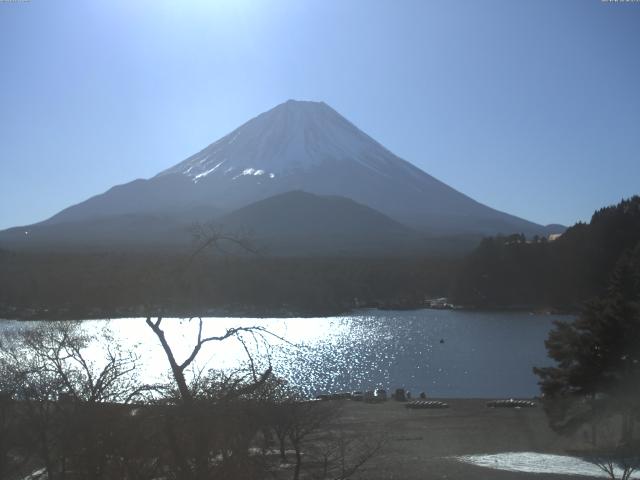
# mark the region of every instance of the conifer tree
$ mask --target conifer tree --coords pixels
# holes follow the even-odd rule
[[[540,384],[551,426],[562,433],[574,431],[585,425],[592,425],[592,443],[597,443],[595,426],[604,419],[616,416],[622,419],[619,443],[624,444],[631,442],[634,436],[634,426],[640,414],[640,243],[634,250],[623,255],[618,262],[605,294],[588,303],[582,314],[574,322],[557,322],[546,343],[549,356],[557,362],[555,367],[535,368],[534,372],[540,377]]]

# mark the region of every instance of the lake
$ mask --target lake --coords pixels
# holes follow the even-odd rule
[[[228,328],[239,326],[261,326],[278,336],[253,337],[245,335],[245,344],[264,368],[270,358],[275,374],[301,387],[309,394],[402,387],[416,395],[423,391],[432,397],[488,398],[499,397],[531,397],[539,394],[536,378],[531,367],[551,365],[543,345],[554,320],[571,320],[566,316],[540,315],[518,312],[487,312],[424,309],[412,311],[392,311],[366,310],[343,316],[315,318],[204,318],[204,335],[219,335]],[[82,327],[95,332],[108,325],[115,340],[138,354],[146,380],[158,379],[167,373],[167,363],[158,341],[141,317],[109,320],[85,320]],[[210,342],[201,352],[196,369],[233,369],[246,360],[245,350],[240,342],[231,339],[224,342]],[[164,319],[162,324],[179,360],[186,358],[196,336],[198,320]],[[2,329],[29,328],[35,323],[4,320],[0,325]],[[101,354],[101,345],[93,345],[91,353],[97,363]]]

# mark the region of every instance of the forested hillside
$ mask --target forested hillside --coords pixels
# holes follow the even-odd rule
[[[454,300],[466,305],[482,307],[553,307],[573,310],[579,308],[583,301],[602,292],[617,261],[624,253],[640,243],[640,196],[635,196],[618,204],[597,210],[588,224],[579,223],[568,229],[561,237],[554,241],[536,237],[529,241],[522,235],[486,238],[473,253],[465,259],[454,288]]]
[[[578,223],[553,242],[541,237],[526,238],[523,234],[485,238],[475,250],[463,260],[451,256],[429,257],[416,256],[394,257],[273,257],[257,255],[215,255],[202,253],[190,260],[187,254],[153,252],[47,253],[0,251],[0,318],[82,318],[142,315],[150,312],[179,316],[215,313],[270,315],[319,315],[343,312],[359,307],[416,308],[424,306],[427,298],[449,296],[455,304],[471,308],[516,308],[578,311],[584,301],[602,292],[618,259],[640,243],[640,197],[635,197],[597,211],[588,224]]]
[[[101,318],[145,315],[149,313],[178,316],[201,315],[210,312],[264,316],[275,315],[318,315],[342,312],[358,307],[416,308],[424,304],[425,297],[438,297],[446,295],[454,278],[456,261],[451,259],[412,258],[321,258],[243,257],[200,254],[190,262],[187,255],[172,255],[127,253],[80,254],[70,253],[46,254],[0,251],[0,318]]]

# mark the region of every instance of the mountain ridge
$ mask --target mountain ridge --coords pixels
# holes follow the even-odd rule
[[[195,154],[147,179],[141,179],[115,186],[103,193],[71,206],[37,225],[51,225],[72,222],[94,222],[98,219],[131,214],[166,214],[175,217],[198,208],[205,212],[214,210],[223,215],[271,197],[293,191],[302,191],[321,196],[336,196],[350,199],[426,236],[474,235],[479,236],[517,233],[544,235],[563,231],[555,226],[545,227],[483,205],[440,181],[390,151],[325,103],[289,100],[251,119]]]
[[[410,252],[421,253],[426,244],[420,234],[374,210],[345,197],[333,196],[321,196],[301,191],[291,191],[261,200],[224,215],[200,207],[173,215],[164,213],[126,214],[106,216],[98,219],[52,223],[42,223],[28,227],[15,227],[0,233],[0,245],[38,250],[44,246],[59,250],[78,248],[100,250],[108,249],[117,251],[133,249],[194,249],[194,226],[199,223],[212,226],[215,231],[240,236],[262,254],[281,256],[315,256],[336,255],[362,256],[400,252],[404,255]],[[198,222],[205,214],[209,222]]]

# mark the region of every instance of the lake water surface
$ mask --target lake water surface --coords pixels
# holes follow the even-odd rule
[[[276,374],[303,388],[309,394],[382,388],[390,390],[401,386],[416,394],[423,391],[434,397],[531,397],[538,394],[537,379],[532,372],[532,367],[549,365],[544,343],[554,320],[570,320],[571,317],[508,312],[482,312],[425,309],[414,311],[391,311],[367,310],[344,316],[313,318],[204,318],[204,335],[219,335],[228,328],[239,326],[262,326],[288,341],[267,335],[264,339],[244,335],[246,347],[265,365],[269,357]],[[135,351],[140,357],[144,375],[149,380],[163,376],[167,369],[167,363],[157,339],[141,317],[109,320],[86,320],[82,327],[95,332],[108,325],[116,341]],[[208,343],[201,353],[196,368],[234,369],[247,359],[243,344],[234,340]],[[197,330],[197,319],[164,319],[162,324],[178,358],[185,358],[193,344]],[[34,322],[17,322],[5,320],[0,323],[0,329],[30,328]],[[98,362],[101,349],[97,344],[92,350]]]

